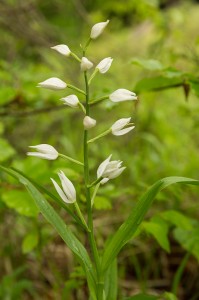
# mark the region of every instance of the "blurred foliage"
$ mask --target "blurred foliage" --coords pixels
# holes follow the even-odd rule
[[[69,59],[66,60],[50,50],[50,46],[61,43],[65,43],[80,55],[79,43],[86,41],[91,25],[99,21],[110,19],[110,25],[101,37],[94,42],[88,52],[90,60],[96,63],[106,56],[113,56],[114,62],[109,73],[97,78],[93,82],[92,94],[93,98],[107,94],[120,87],[136,91],[140,99],[135,106],[130,103],[115,104],[107,102],[102,103],[92,113],[99,123],[93,135],[101,132],[120,118],[131,115],[136,125],[136,129],[132,134],[120,138],[108,137],[92,145],[91,154],[92,180],[96,177],[96,166],[112,152],[114,158],[123,160],[127,168],[122,176],[100,189],[95,204],[95,213],[98,243],[103,247],[104,240],[125,218],[141,194],[154,182],[162,177],[174,175],[198,178],[199,80],[198,74],[199,52],[198,20],[199,6],[196,1],[143,0],[139,1],[129,0],[124,2],[112,0],[103,1],[79,0],[64,1],[60,0],[49,1],[27,0],[0,0],[0,30],[2,46],[0,50],[0,77],[1,81],[0,96],[0,161],[6,165],[17,168],[54,193],[49,179],[61,168],[76,184],[83,212],[85,204],[81,167],[61,160],[49,162],[25,156],[28,146],[43,143],[52,144],[59,151],[81,160],[82,150],[79,146],[82,140],[82,117],[81,113],[61,105],[60,98],[67,95],[65,91],[53,92],[36,88],[37,83],[49,77],[57,76],[68,82],[81,87],[82,81],[77,63]],[[1,187],[0,206],[0,235],[1,251],[0,274],[2,278],[0,286],[0,298],[5,299],[47,299],[51,296],[55,299],[86,299],[83,290],[85,280],[82,274],[82,270],[75,267],[75,263],[52,229],[40,216],[30,196],[11,178],[0,172]],[[196,188],[175,186],[158,195],[156,203],[137,234],[136,241],[124,249],[119,262],[120,267],[120,297],[133,296],[134,291],[161,295],[166,290],[165,299],[175,299],[175,296],[169,293],[174,275],[186,251],[192,254],[178,291],[180,299],[196,299],[199,294],[197,282],[198,278],[196,267],[199,259],[198,221],[198,192]],[[62,217],[73,227],[72,219],[54,203],[52,203]],[[167,280],[163,287],[156,282],[158,278]],[[172,265],[172,254],[177,261]],[[18,267],[25,264],[26,268],[22,270]],[[136,280],[142,283],[130,285]],[[190,277],[193,282],[187,282]],[[186,290],[182,287],[186,283]]]

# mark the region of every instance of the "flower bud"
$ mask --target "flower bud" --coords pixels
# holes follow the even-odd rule
[[[130,91],[126,89],[119,89],[113,92],[113,93],[109,95],[109,99],[113,102],[119,102],[131,100],[137,100],[137,97],[135,93]]]
[[[108,19],[106,22],[101,22],[94,25],[91,30],[90,38],[92,39],[96,39],[104,30],[107,25],[108,25],[109,21]]]
[[[40,87],[52,90],[61,90],[66,88],[67,86],[67,84],[60,79],[55,77],[51,77],[53,78],[50,78],[42,82],[38,83],[37,87]]]
[[[57,45],[50,48],[52,49],[63,55],[68,57],[70,55],[71,51],[67,45],[61,44],[59,45]]]
[[[63,101],[64,104],[74,108],[78,106],[79,102],[78,97],[75,95],[69,95],[69,96],[62,98],[59,100]]]
[[[101,61],[100,62],[96,67],[97,70],[99,70],[99,72],[103,74],[104,73],[106,73],[109,69],[112,63],[113,59],[110,57],[106,58],[105,58]]]
[[[120,119],[114,123],[111,127],[112,134],[116,136],[120,136],[125,134],[129,132],[135,128],[135,126],[132,126],[125,128],[130,122],[131,118],[123,118],[121,119]]]
[[[56,181],[51,178],[51,182],[52,181],[57,192],[64,202],[69,203],[74,203],[76,200],[76,191],[71,181],[67,178],[63,172],[64,171],[60,171],[58,174],[59,177],[61,182],[62,188],[56,183]]]
[[[86,116],[85,116],[83,120],[84,129],[87,130],[88,130],[94,127],[95,125],[96,127],[96,120],[91,118],[92,117]]]
[[[58,155],[59,155],[55,148],[53,146],[46,144],[38,144],[40,145],[33,146],[29,146],[29,147],[34,149],[39,152],[28,152],[27,155],[30,156],[38,157],[44,159],[50,160],[54,160],[57,159]]]
[[[86,71],[92,68],[93,67],[93,63],[86,58],[87,57],[82,57],[81,64],[81,71]]]

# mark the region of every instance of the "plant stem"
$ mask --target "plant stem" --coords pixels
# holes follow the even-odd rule
[[[84,91],[70,84],[67,84],[67,87],[76,91],[84,95],[86,95]]]
[[[94,105],[100,102],[109,98],[109,96],[103,96],[90,102],[90,105]]]
[[[60,154],[59,152],[59,156],[63,158],[71,161],[79,165],[84,166],[84,164],[83,163],[72,158],[63,154]]]
[[[109,129],[99,135],[92,139],[88,140],[87,144],[88,143],[91,143],[95,141],[100,138],[105,136],[111,132],[111,131],[110,127]]]
[[[172,289],[171,289],[173,294],[176,295],[177,295],[177,292],[180,281],[185,268],[188,260],[191,255],[191,253],[189,252],[187,252],[181,262],[176,272],[173,280]]]
[[[77,202],[78,201],[74,202],[74,205],[76,210],[79,217],[82,222],[83,226],[84,225],[88,232],[90,231],[82,214],[78,204]]]
[[[87,207],[88,221],[88,225],[90,232],[88,232],[89,240],[92,252],[95,265],[98,279],[97,286],[97,298],[98,300],[102,300],[103,294],[103,290],[100,286],[99,281],[100,283],[101,273],[100,260],[94,236],[93,222],[92,209],[90,190],[88,187],[89,183],[89,169],[88,148],[88,131],[84,129],[84,177],[85,183],[86,197]],[[90,115],[89,98],[89,87],[88,82],[87,73],[85,70],[84,75],[84,76],[86,91],[86,115],[88,116]],[[83,56],[85,56],[85,49],[83,52]]]

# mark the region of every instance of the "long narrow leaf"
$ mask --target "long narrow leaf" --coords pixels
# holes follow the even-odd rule
[[[18,173],[23,176],[27,179],[40,191],[46,194],[47,195],[56,202],[63,208],[75,219],[78,224],[84,228],[85,228],[82,224],[78,217],[72,212],[70,208],[68,208],[68,205],[62,201],[62,200],[58,198],[48,190],[42,186],[40,185],[35,181],[31,178],[27,176],[22,172],[21,171],[14,168],[12,168],[10,169]]]
[[[106,299],[111,300],[117,300],[118,283],[117,282],[118,277],[117,268],[117,260],[115,259],[109,267],[106,272],[105,277],[105,291]]]
[[[108,244],[105,250],[102,261],[102,269],[105,271],[113,261],[116,257],[121,249],[131,238],[139,226],[150,207],[158,192],[170,185],[177,183],[181,183],[195,185],[199,185],[199,181],[193,179],[182,177],[167,177],[158,181],[152,186],[148,190],[139,200],[127,219],[120,227],[114,235]]]
[[[77,257],[85,271],[89,284],[90,289],[94,299],[95,292],[96,288],[95,279],[95,275],[91,261],[85,248],[72,232],[68,226],[64,222],[56,212],[54,209],[47,201],[35,186],[26,178],[20,174],[13,170],[0,166],[1,169],[10,175],[18,179],[20,183],[24,185],[34,200],[40,211],[47,220],[57,231],[66,244]]]

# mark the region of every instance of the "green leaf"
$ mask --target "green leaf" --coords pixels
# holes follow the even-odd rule
[[[193,226],[190,219],[181,213],[177,211],[173,210],[169,210],[160,214],[162,218],[163,218],[169,222],[173,224],[177,227],[179,227],[186,230],[189,230],[193,228]]]
[[[109,210],[113,207],[112,206],[109,199],[105,197],[101,196],[96,196],[94,203],[94,207],[98,210]]]
[[[164,298],[162,299],[167,300],[178,300],[176,296],[172,293],[168,292],[165,292],[163,295]]]
[[[132,60],[132,64],[134,64],[144,68],[145,69],[147,69],[153,71],[158,71],[164,69],[163,65],[157,60],[151,59],[147,59],[149,60],[145,59],[135,58]]]
[[[117,282],[118,277],[117,270],[117,260],[115,259],[111,265],[109,267],[106,272],[105,277],[105,295],[106,295],[105,299],[112,300],[117,300],[118,283]]]
[[[38,211],[39,211],[32,198],[26,191],[18,190],[11,190],[2,193],[2,201],[10,208],[14,209],[18,213],[22,215],[24,215],[28,217],[35,217],[38,215]]]
[[[137,294],[137,295],[130,297],[124,298],[124,300],[158,300],[159,298],[159,297],[151,295],[149,295],[141,293],[142,294]]]
[[[183,86],[184,82],[182,78],[175,77],[173,78],[169,78],[162,76],[155,76],[157,77],[145,78],[143,79],[138,82],[134,88],[135,92],[140,93],[138,92],[147,91],[154,91],[166,89],[181,86]]]
[[[144,227],[145,231],[151,234],[157,241],[162,248],[168,252],[170,251],[170,246],[168,236],[168,225],[165,221],[160,218],[156,218],[158,217],[155,218],[148,222],[143,222],[142,226]]]
[[[38,244],[38,240],[39,240],[38,236],[38,232],[36,231],[32,231],[34,232],[29,233],[24,239],[22,243],[22,252],[25,254],[32,251]]]
[[[20,174],[13,170],[0,166],[1,169],[12,176],[19,180],[20,183],[24,185],[34,200],[40,211],[47,220],[57,231],[66,244],[77,257],[85,271],[87,278],[90,290],[94,300],[95,300],[95,292],[96,288],[95,279],[95,275],[91,261],[85,248],[72,232],[68,226],[64,222],[49,203],[46,200],[36,187],[26,178]]]
[[[0,162],[2,162],[12,157],[15,153],[15,151],[9,143],[4,139],[0,138]]]
[[[108,267],[116,257],[122,248],[132,237],[143,220],[145,216],[153,202],[158,192],[170,185],[176,183],[182,183],[186,184],[199,185],[199,181],[193,179],[182,177],[168,177],[162,179],[158,181],[152,186],[144,194],[137,203],[127,219],[120,227],[113,236],[108,243],[103,256],[102,263],[102,267],[105,271]]]
[[[199,261],[199,230],[198,228],[191,230],[185,230],[180,228],[176,228],[174,231],[174,235],[175,239],[179,242],[181,246],[193,255],[194,255],[197,260]]]

